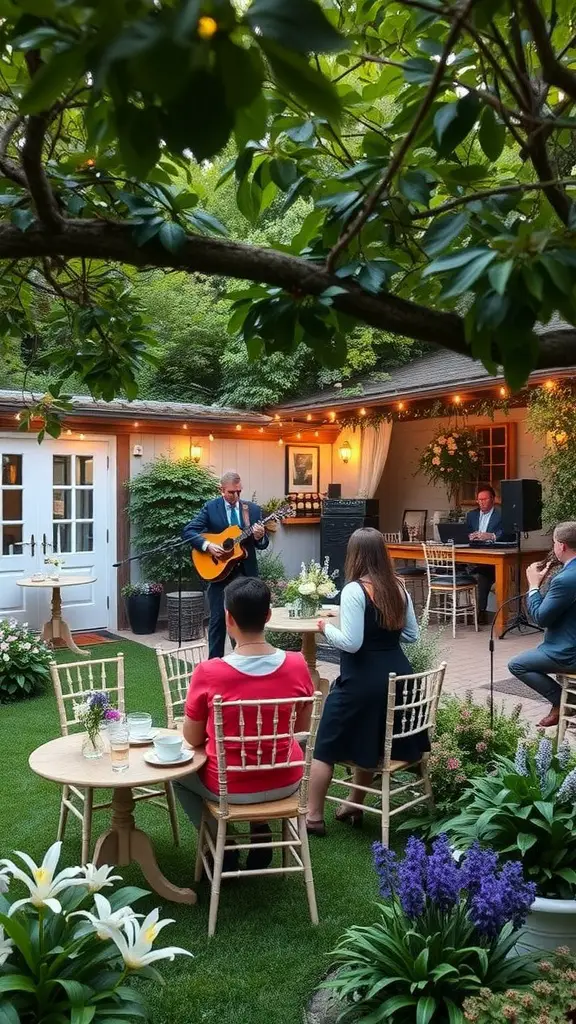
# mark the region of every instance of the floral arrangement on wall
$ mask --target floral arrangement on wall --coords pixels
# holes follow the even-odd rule
[[[446,489],[449,501],[459,505],[459,495],[463,484],[477,477],[482,461],[477,438],[472,432],[461,429],[452,430],[449,426],[444,426],[426,446],[419,459],[419,468],[431,483],[443,485]]]

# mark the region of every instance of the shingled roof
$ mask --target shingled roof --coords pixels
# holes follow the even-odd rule
[[[85,395],[78,395],[71,398],[73,409],[70,415],[75,416],[101,418],[151,420],[179,420],[201,421],[209,425],[236,423],[240,418],[244,424],[265,425],[270,422],[271,417],[267,415],[235,409],[231,407],[209,406],[192,403],[139,400],[130,401],[118,398],[108,402],[97,400]],[[0,411],[17,411],[29,403],[30,399],[38,400],[42,397],[39,392],[32,396],[16,390],[0,390]]]
[[[446,349],[440,349],[392,370],[387,374],[377,373],[346,382],[340,387],[333,386],[307,396],[286,402],[278,407],[278,411],[289,413],[337,405],[339,408],[356,406],[360,403],[386,403],[400,398],[431,397],[456,388],[480,389],[500,383],[505,379],[502,371],[494,376],[488,373],[481,363]],[[540,334],[554,334],[566,331],[576,334],[575,330],[555,315],[546,326],[536,325],[535,331]],[[536,380],[555,374],[572,375],[576,368],[563,368],[534,372],[530,378]]]

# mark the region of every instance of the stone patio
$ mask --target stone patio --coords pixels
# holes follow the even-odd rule
[[[471,689],[478,704],[484,702],[489,696],[490,668],[489,642],[490,636],[490,627],[481,628],[477,634],[472,627],[458,626],[456,640],[449,629],[443,630],[441,638],[442,659],[447,662],[444,692],[462,696]],[[524,635],[510,634],[502,640],[495,638],[494,663],[494,680],[496,684],[511,677],[506,664],[514,655],[538,645],[541,641],[541,634]],[[522,703],[523,715],[533,728],[547,712],[549,705],[541,700],[534,700],[522,695],[501,692],[495,688],[495,705],[503,705],[510,712],[518,703]],[[118,635],[152,648],[160,646],[167,650],[175,650],[178,644],[167,639],[167,632],[160,629],[154,634],[140,637],[127,630],[118,631]],[[335,664],[319,661],[318,666],[321,675],[331,681],[337,676],[339,667]]]

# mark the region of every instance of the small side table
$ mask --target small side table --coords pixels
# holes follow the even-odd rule
[[[288,609],[281,607],[274,607],[266,628],[273,631],[300,634],[302,638],[302,651],[315,687],[322,691],[325,700],[329,690],[329,681],[320,676],[317,666],[316,655],[316,637],[319,633],[318,626],[318,620],[323,619],[337,626],[339,625],[339,608],[331,608],[330,613],[320,610],[314,618],[310,619],[290,617]]]
[[[41,581],[28,578],[17,580],[17,585],[29,588],[52,589],[51,610],[51,619],[44,624],[42,635],[44,641],[51,643],[56,639],[60,639],[75,653],[85,657],[89,657],[90,651],[80,649],[74,642],[69,626],[62,617],[61,587],[78,586],[92,583],[96,581],[96,577],[68,575],[57,579],[47,578]]]

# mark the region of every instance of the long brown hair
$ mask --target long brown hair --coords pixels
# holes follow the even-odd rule
[[[374,528],[366,527],[357,530],[351,535],[348,542],[345,566],[346,582],[359,581],[364,578],[368,578],[373,591],[372,600],[379,614],[381,625],[388,630],[401,630],[405,624],[406,610],[406,600],[404,592],[395,574],[382,534]]]

